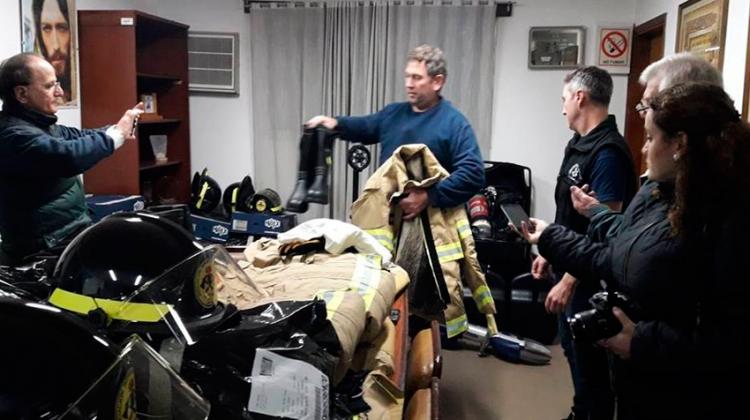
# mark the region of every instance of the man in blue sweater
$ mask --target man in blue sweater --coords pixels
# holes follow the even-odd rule
[[[399,202],[406,219],[414,218],[429,205],[441,208],[448,208],[463,204],[485,184],[483,160],[472,127],[464,116],[448,101],[442,98],[440,92],[446,81],[446,64],[440,49],[427,45],[422,45],[412,50],[408,55],[405,73],[405,85],[408,102],[391,103],[375,114],[357,117],[340,116],[335,118],[324,116],[315,116],[305,124],[309,127],[324,126],[329,129],[336,129],[343,138],[367,144],[381,143],[380,164],[388,159],[400,145],[418,143],[427,145],[443,167],[450,173],[450,177],[427,189],[411,189],[408,196]]]
[[[127,111],[117,123],[105,129],[81,130],[56,124],[58,101],[64,94],[52,65],[37,54],[23,53],[9,58],[0,65],[0,98],[3,102],[0,118],[0,265],[18,265],[26,256],[64,243],[91,222],[87,212],[80,174],[111,154],[127,140],[133,138],[132,128],[136,117],[144,111],[142,103]]]

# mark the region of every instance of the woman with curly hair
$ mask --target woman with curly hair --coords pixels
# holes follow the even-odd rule
[[[560,226],[533,219],[534,233],[524,226],[524,235],[531,243],[538,243],[540,253],[553,264],[576,276],[587,274],[605,280],[609,287],[628,295],[639,307],[634,320],[617,307],[612,312],[622,325],[622,332],[598,343],[611,351],[618,420],[637,419],[750,418],[750,407],[744,401],[750,367],[747,354],[750,349],[750,284],[745,265],[750,253],[750,177],[750,128],[741,118],[727,94],[718,86],[700,83],[689,83],[674,86],[659,93],[651,101],[645,120],[647,139],[643,149],[648,166],[648,180],[625,211],[617,236],[605,242],[598,242]]]

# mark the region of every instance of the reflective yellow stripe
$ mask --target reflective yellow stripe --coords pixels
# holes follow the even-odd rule
[[[96,298],[71,292],[57,288],[53,292],[48,301],[55,306],[84,315],[100,307],[111,319],[130,321],[157,322],[170,311],[170,305],[149,303],[126,302],[108,299]]]
[[[379,271],[382,266],[382,260],[381,256],[374,254],[359,254],[358,262],[360,262],[369,268],[374,269]]]
[[[444,263],[461,259],[464,257],[462,250],[461,244],[458,242],[453,242],[453,243],[437,246],[436,249],[438,257],[440,263]]]
[[[273,213],[280,212],[282,209],[283,211],[283,206],[280,205],[280,206],[273,207],[269,210]]]
[[[239,188],[234,188],[232,192],[231,203],[231,210],[235,212],[237,200],[237,196],[239,191]]]
[[[366,310],[369,310],[374,299],[379,284],[381,279],[381,274],[380,265],[373,264],[378,260],[369,255],[357,255],[357,262],[352,276],[351,287],[357,291],[364,301]]]
[[[482,285],[476,289],[473,293],[473,297],[477,304],[480,308],[493,303],[492,295],[490,290],[486,285]]]
[[[467,219],[462,218],[457,221],[456,225],[460,239],[462,240],[470,236],[471,236],[471,231],[469,223]]]
[[[196,204],[196,208],[200,209],[202,207],[203,201],[207,192],[209,185],[207,182],[203,182],[201,190],[199,194],[199,199]]]
[[[468,322],[467,318],[465,314],[462,315],[446,322],[447,337],[451,338],[467,330],[468,328]]]
[[[393,234],[390,230],[384,229],[373,229],[364,231],[372,236],[380,243],[390,251],[393,252],[394,247],[393,244]]]
[[[333,318],[342,302],[344,297],[344,291],[330,291],[321,291],[317,293],[317,296],[327,302],[326,303],[327,316],[329,320]]]

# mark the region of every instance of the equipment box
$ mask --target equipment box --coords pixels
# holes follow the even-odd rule
[[[230,231],[231,224],[227,221],[201,216],[191,214],[190,217],[191,220],[193,233],[196,239],[220,243],[224,243],[228,240]]]
[[[133,212],[143,210],[145,206],[145,201],[143,197],[139,195],[123,196],[125,195],[94,195],[86,197],[87,206],[92,219],[95,223],[108,215],[121,212]]]
[[[279,233],[286,231],[296,226],[297,222],[296,214],[247,213],[246,212],[232,212],[231,232],[242,233],[258,236],[275,236]]]

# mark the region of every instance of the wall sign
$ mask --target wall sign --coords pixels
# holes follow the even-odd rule
[[[629,67],[630,63],[631,46],[632,38],[631,39],[632,29],[629,27],[613,28],[609,27],[602,27],[599,29],[598,46],[598,65],[602,67]]]

